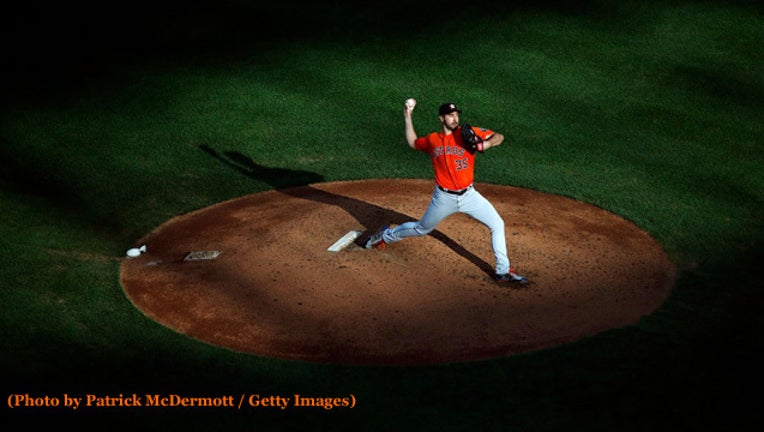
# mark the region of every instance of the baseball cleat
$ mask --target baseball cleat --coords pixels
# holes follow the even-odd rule
[[[377,232],[370,236],[365,245],[365,248],[368,249],[375,248],[380,250],[385,249],[386,245],[383,238],[383,235],[388,226],[384,224]]]
[[[503,274],[498,274],[494,275],[494,280],[499,283],[506,283],[523,285],[529,283],[528,279],[524,276],[518,275],[511,271],[509,273]]]

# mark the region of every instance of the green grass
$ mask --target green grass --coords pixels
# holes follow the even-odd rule
[[[554,2],[506,5],[423,2],[417,6],[392,2],[372,11],[334,4],[300,13],[285,5],[265,7],[232,0],[215,7],[196,2],[180,13],[168,6],[153,15],[127,14],[149,24],[137,40],[138,27],[100,17],[71,23],[81,31],[61,34],[40,57],[36,39],[13,52],[31,66],[16,66],[0,116],[0,259],[3,394],[128,393],[238,394],[353,393],[360,399],[357,410],[318,412],[127,411],[66,415],[60,410],[3,411],[6,417],[59,413],[67,419],[123,418],[158,427],[185,421],[201,426],[278,430],[285,428],[348,430],[716,430],[756,417],[742,396],[759,377],[757,344],[762,322],[759,316],[764,200],[762,9],[750,2]],[[665,306],[638,323],[557,348],[486,362],[411,368],[363,368],[308,364],[243,355],[188,339],[144,317],[122,293],[118,263],[128,247],[169,218],[249,193],[310,182],[376,178],[431,178],[429,160],[405,147],[401,102],[411,95],[419,100],[414,123],[420,135],[437,128],[436,106],[454,99],[464,111],[463,120],[505,133],[506,144],[481,156],[477,180],[517,186],[576,198],[620,214],[654,236],[680,268],[679,280]],[[242,173],[210,154],[235,151],[258,164]],[[477,26],[465,28],[454,11],[462,7],[486,18]],[[297,15],[290,31],[263,20],[287,12]],[[99,38],[86,31],[85,23],[106,32]],[[55,51],[69,41],[82,48]]]

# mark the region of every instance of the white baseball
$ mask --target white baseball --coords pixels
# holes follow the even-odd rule
[[[408,107],[413,109],[416,104],[416,100],[413,98],[408,98],[405,103]]]

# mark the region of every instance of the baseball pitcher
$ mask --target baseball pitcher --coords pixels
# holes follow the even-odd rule
[[[365,245],[367,249],[374,248],[379,249],[408,237],[415,237],[427,235],[445,218],[457,212],[465,213],[490,228],[492,249],[495,257],[495,271],[494,280],[500,283],[523,284],[529,283],[526,277],[515,274],[511,268],[507,252],[504,221],[491,203],[478,192],[473,185],[475,156],[493,147],[499,146],[504,140],[503,134],[487,129],[458,124],[460,111],[454,103],[446,103],[439,106],[438,117],[442,127],[441,131],[433,132],[424,137],[418,137],[413,126],[412,115],[416,101],[409,98],[404,107],[405,138],[410,148],[426,153],[430,156],[434,172],[435,186],[430,203],[420,221],[404,223],[393,228],[384,226],[370,237]]]

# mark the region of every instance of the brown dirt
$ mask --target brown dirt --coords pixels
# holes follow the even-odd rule
[[[476,183],[477,189],[493,203],[506,222],[509,254],[514,268],[533,282],[517,290],[498,285],[490,279],[493,263],[488,228],[460,214],[447,218],[432,235],[401,241],[382,251],[362,249],[355,245],[334,254],[326,249],[349,230],[375,231],[382,223],[398,224],[421,217],[430,199],[433,183],[428,180],[369,180],[327,183],[252,194],[171,219],[135,244],[147,244],[147,252],[137,258],[122,260],[121,281],[128,298],[149,317],[185,335],[210,344],[260,356],[323,363],[352,364],[407,365],[461,362],[506,356],[571,342],[609,329],[630,325],[659,307],[667,297],[675,280],[675,268],[655,240],[630,222],[594,206],[563,197],[507,186]],[[222,254],[213,260],[183,261],[190,251],[220,250]]]

